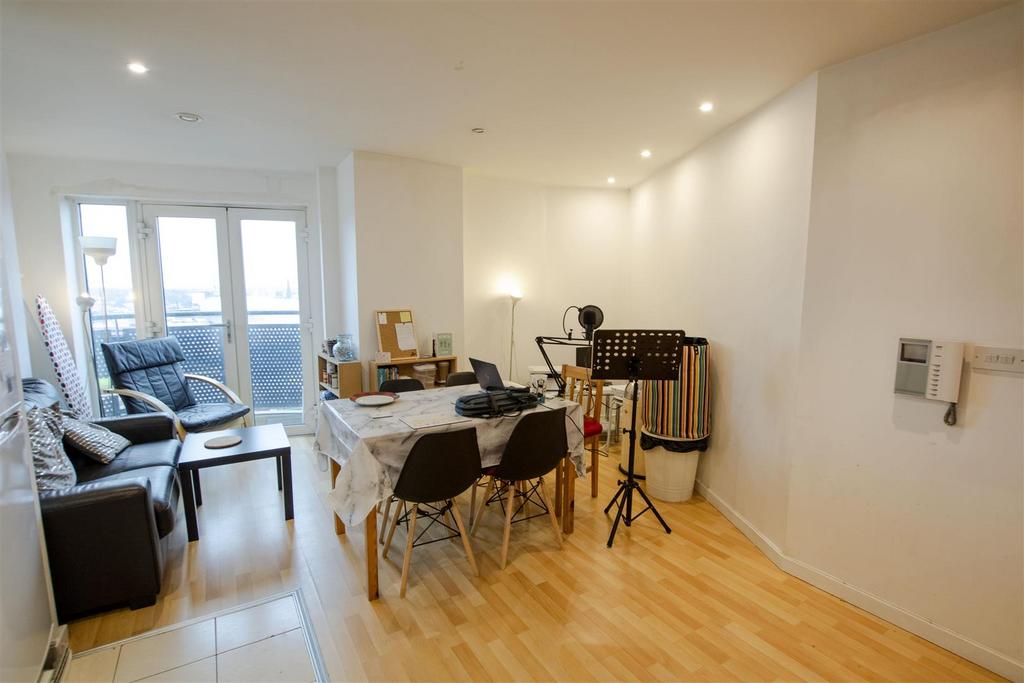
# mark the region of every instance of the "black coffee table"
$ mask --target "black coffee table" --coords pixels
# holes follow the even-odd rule
[[[189,542],[198,540],[197,505],[203,505],[199,477],[199,469],[255,460],[272,458],[276,459],[278,490],[283,489],[285,520],[294,519],[290,447],[283,425],[278,424],[194,433],[188,433],[182,446],[177,468],[179,472],[183,493],[188,538]],[[227,436],[238,436],[243,440],[238,444],[229,448],[211,449],[205,447],[205,443],[212,439]]]

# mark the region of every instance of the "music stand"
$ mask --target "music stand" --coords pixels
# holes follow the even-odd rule
[[[611,548],[621,519],[627,527],[648,510],[652,511],[667,533],[671,530],[646,493],[635,480],[634,467],[636,440],[636,423],[639,380],[679,380],[681,359],[686,335],[682,330],[598,330],[595,334],[592,355],[591,377],[595,379],[627,379],[633,382],[631,424],[629,430],[629,453],[626,480],[619,480],[619,489],[604,510],[606,515],[618,500],[618,508],[607,543]],[[634,516],[632,510],[632,498],[634,489],[648,506]]]

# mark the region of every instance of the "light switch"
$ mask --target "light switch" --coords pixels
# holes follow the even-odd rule
[[[995,347],[975,346],[972,367],[978,369],[1007,372],[1024,373],[1024,349],[1016,349]]]

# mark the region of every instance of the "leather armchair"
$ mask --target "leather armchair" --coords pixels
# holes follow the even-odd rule
[[[133,414],[164,412],[173,414],[179,436],[182,440],[187,432],[197,432],[223,428],[240,420],[245,427],[251,424],[250,408],[228,387],[212,378],[184,372],[184,353],[177,339],[173,336],[160,338],[100,344],[106,364],[115,388],[104,392],[120,396],[127,412]],[[219,390],[226,400],[218,403],[199,403],[189,386],[192,381],[205,383]]]
[[[76,486],[65,491],[40,493],[40,504],[47,545],[54,595],[60,621],[107,606],[127,603],[132,609],[153,604],[160,590],[163,574],[163,555],[154,517],[150,482],[146,477],[123,480],[101,480]]]
[[[79,483],[66,490],[40,492],[39,499],[58,617],[62,623],[78,616],[125,604],[133,609],[154,604],[161,588],[164,563],[164,543],[174,527],[180,489],[176,467],[181,443],[176,438],[175,420],[170,414],[151,413],[94,421],[130,440],[132,444],[108,465],[96,462],[66,445],[68,455],[75,467]]]

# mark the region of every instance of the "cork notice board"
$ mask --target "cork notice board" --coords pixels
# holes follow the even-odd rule
[[[390,352],[392,359],[419,358],[411,309],[398,309],[396,310],[382,310],[374,312],[378,341],[378,350]]]

